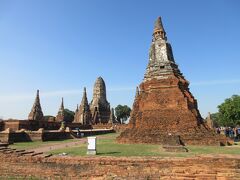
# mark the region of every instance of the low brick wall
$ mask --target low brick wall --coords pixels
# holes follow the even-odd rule
[[[42,121],[24,120],[15,120],[12,119],[8,120],[0,121],[0,131],[10,128],[11,130],[16,131],[22,129],[30,130],[32,131],[36,131],[40,128],[44,128],[46,130],[58,130],[61,126],[61,122],[51,121]],[[83,125],[80,123],[67,123],[66,126],[71,128],[72,129],[78,128],[83,129],[90,129],[93,127],[90,125]]]
[[[13,154],[8,155],[0,153],[0,160],[5,163],[0,163],[0,178],[9,177],[9,176],[28,177],[30,176],[45,179],[89,179],[93,178],[104,179],[168,179],[203,179],[223,179],[225,180],[240,179],[240,157],[205,157],[183,158],[160,158],[154,157],[124,158],[102,157],[59,157],[55,156],[47,158],[40,157],[22,156],[18,157]]]
[[[3,142],[10,142],[8,143],[21,142],[38,141],[46,141],[57,140],[68,139],[72,138],[69,132],[65,132],[49,131],[42,132],[40,131],[28,131],[24,132],[13,132],[9,133],[5,132],[0,132],[0,141]]]
[[[92,129],[92,125],[83,125],[80,123],[70,123],[66,124],[66,126],[73,130],[74,129],[78,128],[82,130],[91,129]]]
[[[113,124],[94,124],[96,125],[92,125],[93,129],[109,129],[113,127]]]
[[[81,131],[79,132],[84,134],[84,137],[91,136],[100,135],[105,134],[112,133],[116,132],[112,129],[100,129],[96,130],[98,129],[94,129],[92,130],[79,130]],[[77,131],[74,131],[75,135]]]
[[[124,131],[127,127],[127,124],[97,124],[92,126],[94,130],[95,129],[114,129],[115,132],[120,132]]]
[[[62,140],[67,139],[71,139],[75,137],[77,137],[77,132],[78,131],[74,130],[70,132],[62,132],[54,130],[48,131],[50,130],[47,130],[43,131],[33,131],[13,132],[9,132],[11,133],[5,132],[0,132],[0,141],[3,142],[7,142],[11,143],[18,142],[40,141]],[[95,129],[92,129],[88,130],[80,130],[80,133],[83,133],[85,137],[88,136],[98,135],[110,133],[114,133],[114,130],[110,129],[98,129],[100,130]]]
[[[18,142],[24,142],[42,140],[42,133],[38,132],[27,132],[29,133],[21,132],[13,132],[9,133],[5,132],[1,132],[0,135],[0,141],[3,142],[7,142],[11,143]]]
[[[50,132],[44,132],[43,134],[42,141],[47,141],[56,140],[71,139],[72,139],[70,132],[54,132],[48,131]]]

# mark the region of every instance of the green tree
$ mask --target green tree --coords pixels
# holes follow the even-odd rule
[[[72,111],[68,109],[64,109],[64,121],[68,123],[69,121],[69,123],[73,121],[74,119],[74,115],[76,114]]]
[[[131,108],[126,105],[119,105],[115,108],[115,112],[118,122],[122,124],[127,121],[127,120],[129,117],[131,112]]]
[[[240,124],[240,96],[238,95],[233,95],[232,97],[225,100],[222,104],[218,106],[219,111],[217,115],[217,121],[219,125],[224,126],[235,126]]]
[[[218,127],[222,125],[219,124],[219,113],[218,112],[216,113],[212,113],[211,116],[212,122],[213,120],[214,127]]]

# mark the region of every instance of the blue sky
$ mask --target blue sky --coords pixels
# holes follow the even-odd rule
[[[217,111],[217,106],[233,94],[240,94],[240,75],[239,71],[240,63],[240,19],[240,2],[236,0],[214,0],[184,1],[172,0],[168,1],[150,0],[81,0],[72,1],[62,0],[0,0],[0,86],[0,116],[6,119],[11,118],[26,119],[35,98],[36,90],[40,88],[41,103],[45,115],[56,115],[62,96],[65,101],[65,107],[74,110],[81,100],[83,87],[87,86],[88,98],[89,102],[92,97],[92,88],[95,80],[99,75],[104,78],[107,88],[107,97],[113,108],[118,104],[126,104],[132,106],[136,86],[141,83],[148,61],[148,52],[150,45],[154,21],[158,16],[162,16],[164,26],[167,33],[168,39],[172,46],[175,59],[186,79],[190,81],[190,90],[198,101],[200,111],[204,118],[208,111],[213,112]]]

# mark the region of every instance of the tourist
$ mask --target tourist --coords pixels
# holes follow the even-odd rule
[[[79,139],[80,135],[80,129],[78,127],[77,132],[77,136]]]

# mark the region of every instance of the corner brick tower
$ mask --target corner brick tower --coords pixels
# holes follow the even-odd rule
[[[30,113],[29,114],[28,119],[31,120],[35,120],[39,121],[44,119],[43,113],[41,107],[39,94],[39,90],[37,90],[37,94],[35,100],[35,101],[32,108]]]
[[[124,143],[143,143],[166,144],[194,144],[217,145],[221,143],[226,143],[226,139],[222,136],[215,134],[203,121],[198,109],[197,102],[189,90],[189,83],[180,71],[174,59],[171,46],[167,41],[166,33],[162,24],[160,16],[155,23],[152,40],[152,42],[149,53],[149,61],[143,81],[137,89],[129,124],[127,129],[118,137],[118,141]]]
[[[77,103],[77,107],[75,111],[74,117],[74,121],[72,122],[77,122],[78,115],[79,109],[78,105]]]
[[[64,102],[63,97],[61,103],[61,104],[58,112],[56,117],[56,121],[60,122],[65,120],[65,115],[64,106]]]
[[[102,77],[98,77],[94,85],[93,94],[93,98],[90,104],[90,108],[92,115],[92,120],[93,124],[102,123],[108,123],[110,116],[111,113],[110,106],[109,102],[107,101],[106,94],[106,88],[104,80],[103,81]]]
[[[85,125],[87,124],[91,124],[91,113],[90,108],[88,102],[86,89],[84,86],[84,90],[82,100],[78,111],[76,111],[76,115],[74,121],[75,122],[80,123]]]

